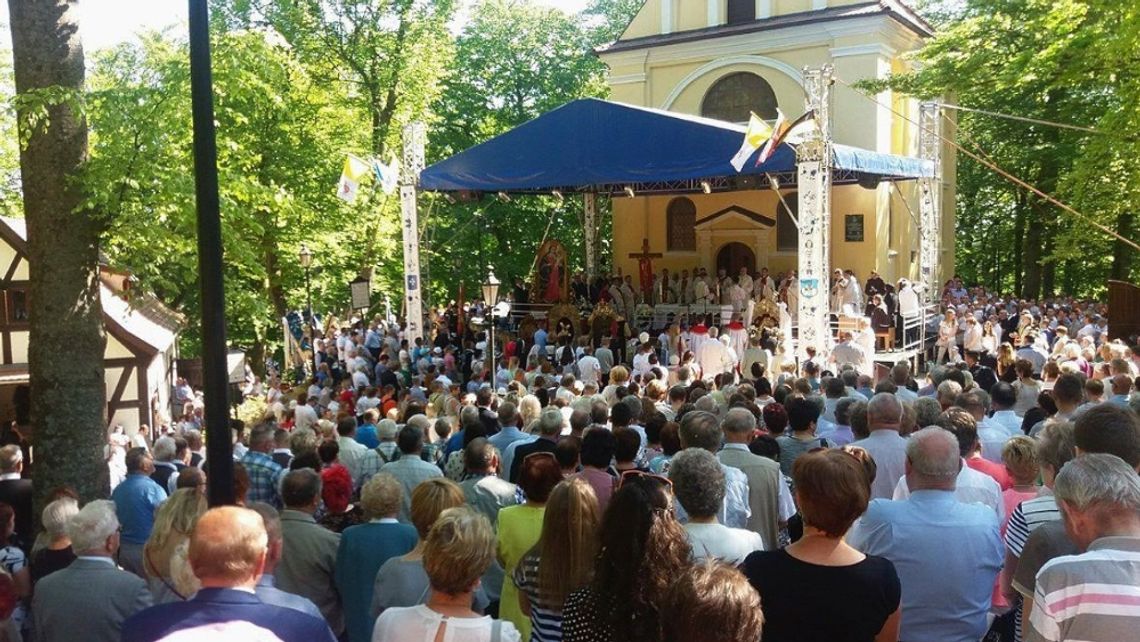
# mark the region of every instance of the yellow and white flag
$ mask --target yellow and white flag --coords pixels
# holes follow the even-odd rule
[[[751,112],[749,124],[740,149],[730,162],[737,172],[741,172],[744,166],[755,151],[763,145],[773,134],[773,128],[755,114]]]
[[[349,154],[346,159],[338,187],[337,196],[349,204],[355,203],[361,181],[372,174],[372,168],[369,163],[353,155]]]

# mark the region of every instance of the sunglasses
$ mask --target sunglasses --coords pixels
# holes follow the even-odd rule
[[[645,478],[657,481],[667,488],[671,494],[673,487],[673,483],[668,477],[661,475],[635,469],[626,471],[622,473],[620,478],[619,489],[626,483],[636,479]]]
[[[526,455],[523,459],[524,462],[537,460],[543,458],[548,458],[552,460],[556,460],[554,453],[550,452],[537,452]]]

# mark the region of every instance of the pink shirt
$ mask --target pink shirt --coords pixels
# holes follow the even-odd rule
[[[582,471],[577,474],[576,477],[585,480],[593,489],[598,500],[599,514],[604,513],[606,507],[613,493],[616,482],[615,478],[606,472],[595,468],[584,467]]]

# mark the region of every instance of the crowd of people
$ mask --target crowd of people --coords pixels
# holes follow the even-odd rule
[[[743,349],[732,345],[739,327],[697,324],[622,340],[541,326],[533,337],[502,331],[493,359],[485,337],[441,313],[430,337],[410,341],[380,320],[332,329],[317,341],[313,375],[293,387],[273,376],[255,391],[269,408],[260,422],[232,425],[236,507],[206,509],[210,469],[193,388],[179,380],[180,421],[151,435],[109,434],[112,496],[82,505],[64,489],[42,512],[43,533],[31,538],[31,504],[12,493],[21,480],[21,448],[0,447],[0,515],[10,546],[0,549],[0,607],[10,639],[102,641],[255,640],[624,642],[849,640],[977,642],[989,633],[1016,640],[1125,640],[1140,627],[1140,356],[1134,341],[1111,341],[1098,306],[1060,300],[1031,303],[1000,299],[950,282],[933,359],[918,373],[904,360],[886,370],[821,348],[821,356],[797,364],[767,337],[747,335]],[[867,306],[888,294],[868,279]]]

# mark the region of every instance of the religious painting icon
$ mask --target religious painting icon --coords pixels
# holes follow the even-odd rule
[[[568,300],[569,282],[567,271],[567,254],[563,245],[558,240],[548,240],[541,245],[537,253],[536,268],[536,279],[531,288],[536,300],[545,303],[555,303]]]

